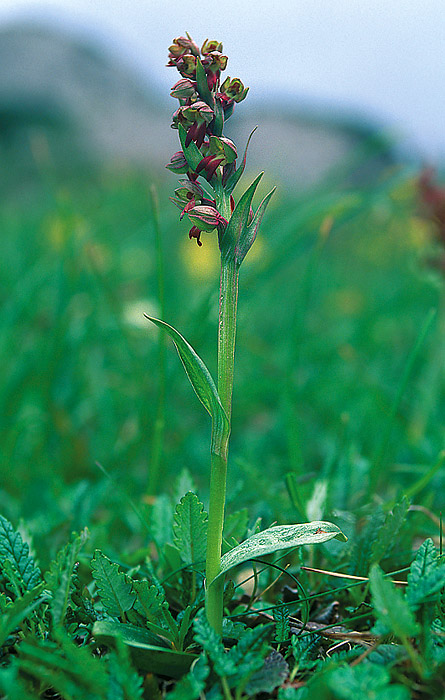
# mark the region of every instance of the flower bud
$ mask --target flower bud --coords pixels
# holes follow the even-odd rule
[[[198,183],[187,180],[180,180],[181,187],[175,189],[175,197],[182,201],[186,202],[192,199],[196,201],[201,201],[205,197],[205,193],[202,187]]]
[[[183,107],[182,110],[183,115],[191,124],[197,121],[201,123],[205,121],[208,124],[213,120],[214,116],[214,111],[204,102],[199,100],[189,106]]]
[[[227,65],[228,57],[224,55],[219,51],[211,51],[203,58],[202,62],[207,71],[215,73],[219,71],[225,70]]]
[[[229,76],[224,81],[220,87],[220,91],[230,99],[238,103],[245,99],[249,88],[244,88],[244,86],[240,79],[238,78],[231,79]]]
[[[216,170],[221,164],[223,160],[212,154],[211,154],[204,157],[199,163],[195,170],[195,172],[199,174],[202,171],[204,171],[205,178],[210,182]]]
[[[223,44],[215,40],[210,40],[206,39],[202,46],[201,51],[202,54],[205,55],[210,53],[214,51],[222,52],[223,48]]]
[[[197,205],[189,211],[187,213],[192,224],[201,231],[210,232],[214,230],[219,224],[223,224],[227,225],[227,221],[219,213],[215,207],[203,205]]]
[[[185,99],[193,97],[196,93],[196,83],[188,78],[181,78],[172,88],[170,94],[172,97],[180,99]]]
[[[172,57],[178,57],[188,53],[198,56],[199,54],[199,48],[189,35],[186,37],[179,37],[174,39],[172,44],[169,48],[169,52]]]
[[[235,144],[230,139],[220,136],[221,137],[210,136],[208,152],[222,159],[221,163],[225,165],[233,163],[237,157],[237,150]]]
[[[185,54],[177,59],[175,64],[177,68],[181,75],[185,77],[196,77],[196,56],[189,54]]]
[[[189,170],[189,166],[187,161],[182,151],[177,151],[172,157],[170,162],[165,167],[175,174],[185,174]]]

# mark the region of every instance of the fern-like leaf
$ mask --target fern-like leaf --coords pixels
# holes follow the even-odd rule
[[[133,588],[133,583],[129,577],[119,570],[119,566],[115,563],[111,562],[100,550],[96,550],[91,563],[93,577],[95,581],[101,601],[107,613],[113,617],[125,618],[125,613],[131,609],[136,599],[136,594]]]
[[[34,679],[45,687],[49,687],[68,700],[104,700],[108,687],[108,680],[105,667],[100,660],[92,655],[87,647],[80,647],[73,643],[60,629],[54,634],[56,642],[30,638],[22,642],[20,646],[19,665],[21,672]]]
[[[194,493],[188,492],[180,501],[175,510],[173,530],[174,530],[174,542],[180,552],[181,558],[184,564],[201,564],[205,561],[206,551],[208,514],[204,510],[203,505]]]
[[[289,619],[290,613],[288,607],[286,606],[280,600],[276,602],[279,604],[273,611],[273,615],[275,622],[275,640],[280,643],[284,642],[288,640],[290,636],[290,628]]]
[[[411,608],[415,610],[423,603],[430,601],[441,589],[445,587],[445,562],[438,559],[433,541],[429,537],[420,547],[411,565],[408,577],[407,600]]]
[[[272,693],[277,687],[282,685],[289,673],[289,667],[283,656],[278,651],[272,650],[265,659],[263,665],[249,680],[245,688],[245,690],[249,697],[262,693]]]
[[[176,684],[174,689],[166,695],[166,700],[196,700],[202,696],[202,693],[205,687],[205,683],[210,671],[204,655],[201,655],[188,673]]]
[[[21,592],[35,588],[41,581],[41,573],[30,554],[28,544],[24,542],[19,532],[15,531],[11,523],[4,517],[0,515],[0,569],[18,593],[17,586]]]
[[[45,574],[45,581],[49,590],[53,593],[53,598],[50,604],[53,623],[57,625],[63,623],[66,613],[70,596],[70,591],[72,580],[72,575],[79,551],[88,537],[88,533],[85,529],[80,535],[73,535],[72,541],[65,546],[58,554],[55,560],[51,563],[49,571]]]
[[[148,581],[134,581],[133,584],[137,599],[134,606],[135,610],[144,617],[149,622],[158,625],[162,628],[169,630],[175,635],[178,631],[176,623],[169,610],[169,607],[162,590],[158,586],[149,584]]]
[[[128,648],[118,636],[115,641],[114,647],[107,657],[107,665],[109,676],[109,687],[107,700],[140,700],[143,696],[142,679],[135,670],[132,665]]]

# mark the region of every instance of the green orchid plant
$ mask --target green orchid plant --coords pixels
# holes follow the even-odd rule
[[[218,338],[218,377],[216,386],[204,363],[180,333],[163,321],[147,317],[170,335],[175,344],[189,379],[198,397],[212,418],[210,491],[206,559],[206,615],[212,627],[222,634],[224,573],[233,566],[256,556],[295,546],[325,541],[334,537],[346,539],[334,524],[322,522],[272,527],[250,538],[221,557],[233,386],[238,285],[240,267],[255,240],[260,225],[275,188],[266,195],[254,213],[251,202],[263,174],[259,174],[236,202],[232,194],[244,171],[250,135],[241,163],[237,165],[238,151],[233,141],[223,135],[224,124],[232,114],[235,104],[245,100],[248,90],[239,79],[228,77],[221,83],[221,74],[226,68],[228,59],[220,42],[207,39],[200,49],[188,34],[173,40],[169,50],[168,66],[176,68],[182,76],[171,89],[171,96],[179,100],[179,106],[173,116],[172,128],[178,130],[181,149],[174,154],[166,167],[175,174],[183,176],[171,200],[181,211],[180,220],[187,216],[191,224],[189,235],[201,247],[203,234],[216,232],[221,256]]]

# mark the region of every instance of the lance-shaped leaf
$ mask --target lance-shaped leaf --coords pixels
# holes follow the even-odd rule
[[[272,196],[277,188],[274,187],[264,198],[260,204],[250,224],[241,235],[236,255],[237,264],[240,265],[254,242],[260,225],[266,209]]]
[[[320,544],[334,538],[343,541],[348,539],[335,524],[323,521],[315,521],[310,523],[274,526],[252,536],[225,554],[221,559],[221,570],[215,580],[232,568],[251,559],[266,555],[281,550],[293,548],[304,545]]]
[[[221,136],[223,132],[224,120],[224,112],[220,102],[216,100],[214,108],[215,116],[212,126],[212,132],[214,136]]]
[[[178,131],[184,155],[191,169],[191,170],[195,171],[198,165],[201,161],[203,157],[199,149],[194,141],[191,141],[187,147],[185,144],[187,133],[182,124],[178,124]]]
[[[214,99],[210,90],[208,86],[207,78],[205,70],[199,57],[197,57],[196,66],[196,79],[198,91],[201,98],[207,105],[214,109],[215,103]]]
[[[243,194],[239,200],[233,212],[228,225],[223,235],[220,240],[220,248],[222,256],[226,259],[230,259],[234,257],[239,246],[241,238],[247,228],[252,200],[257,187],[264,173],[261,172]]]
[[[153,636],[149,631],[129,625],[106,620],[102,620],[95,623],[93,629],[94,638],[109,645],[118,637],[128,646],[133,663],[138,670],[163,675],[172,678],[179,678],[187,672],[192,664],[198,657],[197,655],[180,652],[169,649],[153,644]]]
[[[158,319],[153,318],[145,314],[145,317],[160,328],[166,331],[173,341],[190,382],[198,398],[212,418],[212,443],[211,448],[214,453],[219,454],[220,437],[228,428],[229,423],[214,382],[207,368],[204,363],[191,346],[179,332],[168,324]]]
[[[258,126],[255,126],[248,138],[245,149],[243,159],[239,167],[229,176],[225,185],[225,190],[229,195],[233,190],[240,179],[244,171],[246,163],[247,155],[248,148],[252,137]]]

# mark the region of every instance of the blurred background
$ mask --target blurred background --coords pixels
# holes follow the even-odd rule
[[[230,497],[269,519],[274,517],[272,502],[285,498],[284,474],[292,472],[309,496],[321,478],[330,484],[322,510],[349,508],[376,496],[376,487],[391,492],[425,474],[443,447],[443,359],[445,320],[436,217],[418,195],[417,178],[424,165],[435,165],[439,178],[445,155],[444,106],[445,62],[443,1],[307,0],[280,3],[227,1],[223,4],[109,0],[0,0],[0,187],[1,191],[0,452],[2,475],[0,509],[13,518],[25,510],[39,520],[41,533],[75,517],[81,523],[122,496],[146,493],[155,440],[161,441],[159,491],[177,476],[185,488],[193,481],[206,496],[209,424],[190,389],[174,352],[168,347],[164,369],[158,334],[143,320],[143,312],[162,314],[186,336],[214,373],[217,318],[218,259],[215,238],[207,235],[200,250],[187,238],[187,227],[168,200],[177,182],[164,166],[178,148],[177,133],[169,125],[176,103],[168,94],[178,74],[165,66],[171,39],[188,31],[200,46],[206,38],[221,40],[229,57],[227,75],[240,78],[251,88],[247,100],[237,106],[225,132],[242,149],[253,126],[260,125],[251,143],[245,181],[265,169],[264,191],[277,183],[278,191],[242,274],[230,489]],[[425,498],[425,506],[438,509],[444,469],[435,472],[436,486]],[[165,271],[159,268],[158,229]]]

